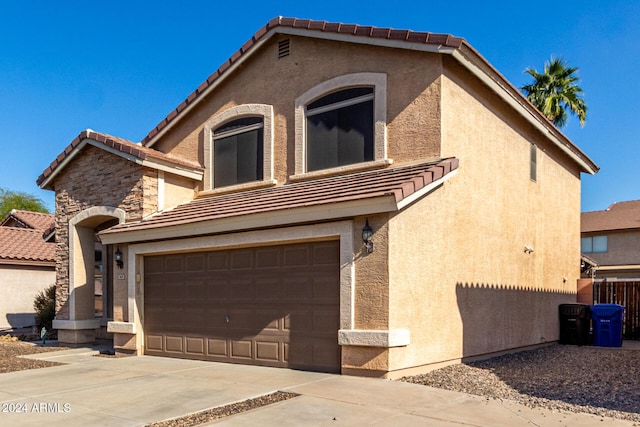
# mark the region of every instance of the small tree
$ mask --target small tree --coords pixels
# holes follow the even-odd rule
[[[8,214],[14,209],[21,210],[25,210],[35,212],[49,213],[49,212],[43,201],[35,196],[24,192],[17,192],[1,188],[0,189],[0,220]]]
[[[55,316],[55,300],[56,286],[53,285],[40,292],[35,297],[33,306],[36,313],[35,318],[36,324],[40,327],[44,326],[48,330],[52,330],[52,322]]]

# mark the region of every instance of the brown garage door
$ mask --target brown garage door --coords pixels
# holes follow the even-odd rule
[[[339,245],[337,241],[321,242],[145,257],[144,270],[144,310],[145,354],[154,355],[336,372],[340,370],[340,351],[337,341],[337,333],[339,326]]]

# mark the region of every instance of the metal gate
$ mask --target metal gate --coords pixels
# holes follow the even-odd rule
[[[625,307],[623,330],[623,338],[631,340],[640,340],[640,281],[636,280],[630,281],[622,279],[605,279],[600,282],[594,282],[593,289],[594,304],[602,303],[613,304],[618,304]]]

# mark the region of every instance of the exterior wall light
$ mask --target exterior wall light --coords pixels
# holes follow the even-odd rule
[[[123,269],[124,264],[123,259],[123,255],[119,248],[119,246],[114,253],[114,260],[119,269]]]
[[[365,242],[365,247],[367,251],[367,253],[372,253],[374,249],[374,245],[372,240],[373,232],[373,231],[369,224],[367,219],[365,225],[362,230],[362,237],[364,244]]]

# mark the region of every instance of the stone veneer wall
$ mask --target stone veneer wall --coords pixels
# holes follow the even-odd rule
[[[55,179],[56,205],[56,315],[58,319],[70,319],[67,303],[69,287],[69,233],[68,226],[69,220],[82,211],[94,206],[110,206],[122,209],[126,212],[126,222],[135,221],[157,210],[157,171],[149,169],[92,146],[86,146]]]

